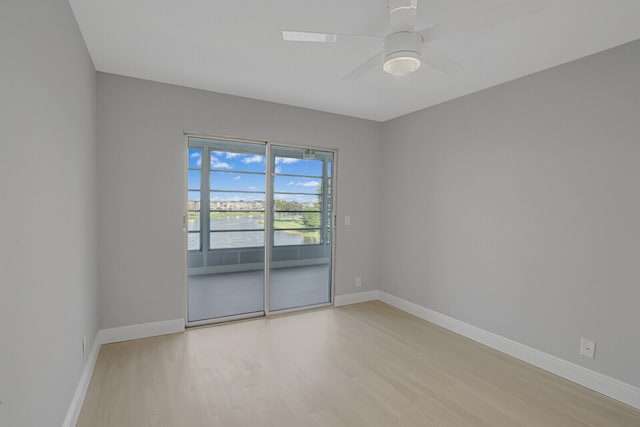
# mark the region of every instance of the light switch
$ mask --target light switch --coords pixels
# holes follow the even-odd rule
[[[347,226],[351,225],[351,216],[349,215],[345,215],[345,225]]]

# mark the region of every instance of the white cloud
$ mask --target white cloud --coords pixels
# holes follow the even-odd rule
[[[231,165],[225,162],[221,162],[216,160],[215,161],[212,159],[211,167],[215,169],[231,169]]]
[[[255,190],[258,188],[255,186],[250,186],[249,189],[251,190]]]
[[[299,159],[282,157],[276,157],[275,163],[278,164],[289,164],[294,163],[299,161]]]
[[[311,187],[316,187],[321,185],[321,183],[316,181],[298,182],[291,181],[286,184],[289,186],[294,185],[298,186]]]
[[[264,157],[265,156],[258,155],[255,155],[241,159],[242,163],[248,164],[255,163],[259,163],[263,161]]]
[[[232,159],[236,157],[242,155],[239,153],[230,152],[222,151],[212,151],[212,154],[221,158],[223,157],[227,159]]]
[[[282,170],[281,167],[277,166],[275,169],[275,173],[278,174],[280,174]]]
[[[231,165],[225,162],[221,162],[218,158],[213,155],[211,157],[211,168],[216,169],[231,169]]]
[[[234,179],[232,180],[235,180],[236,181],[241,179],[241,176],[236,176],[232,178]]]
[[[190,158],[196,159],[197,157],[197,161],[196,163],[198,167],[201,167],[202,160],[201,157],[201,153],[198,151],[194,151],[190,156]]]

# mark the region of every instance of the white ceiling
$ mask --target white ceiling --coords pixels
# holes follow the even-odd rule
[[[375,120],[383,121],[610,48],[640,38],[640,0],[547,0],[543,11],[520,19],[436,42],[432,45],[461,64],[464,68],[452,75],[446,75],[428,66],[421,67],[416,73],[401,78],[389,76],[379,68],[354,81],[341,80],[344,76],[375,54],[380,46],[374,41],[360,39],[332,44],[307,44],[286,42],[281,39],[281,29],[385,35],[388,30],[387,0],[70,0],[96,69],[101,71]],[[506,0],[418,0],[417,29],[445,22],[510,2]]]

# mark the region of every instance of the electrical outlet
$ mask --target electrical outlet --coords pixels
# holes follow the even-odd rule
[[[596,343],[593,341],[587,339],[582,337],[580,345],[580,354],[586,357],[593,359],[595,358],[595,351]]]
[[[358,275],[355,279],[355,287],[361,287],[362,285],[362,278],[359,276]]]
[[[82,354],[83,358],[85,356],[86,340],[86,336],[83,336],[82,339]]]

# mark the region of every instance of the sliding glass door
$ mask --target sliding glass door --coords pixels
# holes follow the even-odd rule
[[[189,137],[188,203],[188,322],[196,322],[211,319],[262,314],[264,310],[265,201],[266,190],[265,145]]]
[[[245,142],[190,136],[188,140],[187,260],[188,264],[187,292],[188,322],[192,324],[264,315],[273,312],[332,303],[332,172],[335,152],[263,143]]]
[[[271,206],[271,248],[269,262],[269,310],[274,311],[331,302],[331,270],[332,266],[331,221],[332,212],[331,173],[333,162],[333,152],[272,145],[270,152],[270,167],[272,179]]]

